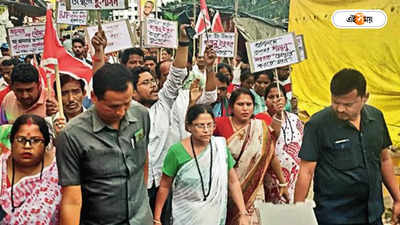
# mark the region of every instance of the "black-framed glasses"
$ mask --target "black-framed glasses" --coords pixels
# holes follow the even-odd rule
[[[36,137],[32,138],[28,138],[21,136],[18,137],[17,138],[16,136],[15,141],[18,143],[24,146],[28,143],[29,143],[29,145],[33,146],[37,146],[45,142],[45,140],[41,138]]]

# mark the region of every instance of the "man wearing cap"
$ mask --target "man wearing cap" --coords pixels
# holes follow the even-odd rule
[[[9,47],[7,43],[3,43],[0,48],[2,56],[11,56],[11,53]]]

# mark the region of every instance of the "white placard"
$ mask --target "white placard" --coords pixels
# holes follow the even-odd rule
[[[126,0],[67,0],[67,9],[70,10],[94,10],[113,9],[124,9],[128,8],[128,1]]]
[[[5,25],[1,24],[0,25],[0,42],[3,43],[8,41],[6,39],[7,33]]]
[[[207,42],[212,45],[213,48],[216,52],[216,56],[219,57],[234,57],[234,53],[235,47],[234,48],[235,40],[235,33],[231,32],[225,32],[221,33],[208,33],[208,35],[205,32],[201,37],[201,51],[201,55],[204,55],[204,53]],[[208,40],[207,39],[206,35],[208,36]]]
[[[270,38],[262,40],[251,42],[246,42],[247,51],[251,69],[252,73],[284,66],[297,63],[300,61],[298,52],[297,51],[297,45],[294,33],[285,33],[287,34],[277,36]]]
[[[38,25],[36,26],[16,27],[8,29],[9,43],[10,49],[13,56],[23,55],[30,54],[38,54],[43,52],[44,45],[44,41],[45,25]]]
[[[8,7],[4,5],[0,5],[0,24],[8,24],[6,23],[10,20],[9,19]]]
[[[304,36],[302,35],[296,35],[297,44],[299,56],[300,57],[300,61],[305,61],[303,60],[307,59],[307,56],[306,51],[304,43]]]
[[[159,47],[170,48],[178,48],[178,26],[177,22],[173,21],[162,20],[153,18],[146,18],[145,23],[145,29],[144,42],[145,46]]]
[[[304,203],[288,204],[277,204],[257,202],[255,204],[256,209],[259,211],[260,217],[260,225],[318,225],[313,209],[315,207],[315,203],[311,200],[309,200]]]
[[[65,24],[78,25],[86,25],[87,23],[88,15],[88,11],[68,11],[64,2],[59,2],[58,4],[57,17],[57,23]]]
[[[128,20],[120,20],[122,21],[111,22],[113,23],[102,24],[102,29],[104,30],[107,40],[107,45],[105,49],[105,54],[133,47],[133,41],[132,34]],[[90,41],[94,35],[98,30],[98,26],[91,26],[87,28],[87,34]]]

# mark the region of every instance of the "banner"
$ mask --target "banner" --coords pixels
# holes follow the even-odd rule
[[[290,1],[289,31],[295,32],[304,35],[308,59],[301,63],[294,65],[291,75],[293,92],[298,98],[299,109],[306,110],[311,115],[316,112],[331,104],[330,82],[335,73],[345,68],[352,68],[358,70],[365,76],[367,83],[367,90],[370,94],[367,104],[374,106],[383,112],[393,144],[400,148],[400,40],[400,16],[397,12],[400,6],[400,2],[391,0],[360,0],[346,2],[346,9],[358,9],[369,10],[382,9],[386,14],[388,23],[382,29],[339,29],[334,26],[331,18],[335,11],[343,9],[342,4],[332,1]]]
[[[86,25],[87,23],[88,15],[88,11],[68,11],[64,2],[58,2],[57,13],[57,23],[63,24],[80,25]]]
[[[235,49],[234,45],[235,43],[235,33],[231,32],[227,32],[223,33],[208,33],[208,41],[205,33],[201,36],[200,47],[200,55],[204,55],[205,48],[207,44],[207,42],[212,45],[213,48],[216,52],[216,56],[219,57],[234,57],[234,53]]]
[[[286,34],[266,39],[253,42],[246,42],[247,51],[251,70],[252,73],[266,70],[284,66],[297,63],[300,61],[298,52],[297,51],[297,45],[294,33],[286,33]]]
[[[307,57],[306,51],[304,43],[304,36],[302,35],[296,35],[297,46],[300,59],[300,61],[303,61],[308,58]]]
[[[42,53],[44,46],[44,39],[45,25],[35,25],[37,26],[16,27],[8,29],[9,43],[10,49],[13,56]]]
[[[119,9],[127,9],[128,7],[128,0],[68,0],[67,3],[67,9],[70,10],[101,10],[108,9],[106,10]]]
[[[102,24],[102,29],[104,30],[107,40],[107,45],[105,49],[105,54],[133,47],[133,36],[128,20],[123,20],[104,24]],[[86,28],[87,30],[88,40],[91,40],[94,35],[98,30],[98,26],[91,26]]]
[[[144,39],[144,45],[147,46],[157,47],[172,48],[178,48],[178,26],[177,22],[157,19],[152,18],[148,18],[145,20]]]

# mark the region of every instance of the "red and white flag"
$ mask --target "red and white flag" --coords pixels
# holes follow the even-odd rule
[[[218,10],[214,16],[212,23],[212,29],[211,27],[212,32],[224,32],[224,30],[221,18]]]
[[[200,0],[200,11],[196,24],[195,28],[196,32],[196,35],[199,36],[207,30],[211,28],[211,23],[210,18],[208,13],[208,9],[206,4],[206,0]]]
[[[46,16],[46,25],[44,39],[44,49],[41,64],[44,65],[46,72],[50,71],[54,75],[54,62],[58,64],[60,74],[61,73],[67,74],[71,76],[75,79],[79,79],[84,81],[88,85],[92,77],[92,67],[88,64],[72,56],[61,44],[57,36],[56,31],[53,24],[52,13],[51,9],[47,9]]]

